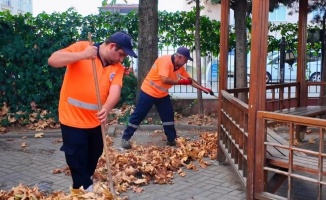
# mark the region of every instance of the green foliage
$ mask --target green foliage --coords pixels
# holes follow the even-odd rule
[[[60,90],[65,70],[64,68],[57,69],[48,66],[47,61],[48,57],[55,51],[65,47],[79,40],[87,40],[88,32],[92,32],[93,42],[100,42],[105,40],[107,36],[117,31],[125,31],[133,37],[137,48],[138,26],[138,14],[134,12],[125,15],[105,12],[98,15],[90,15],[83,17],[72,8],[62,13],[57,13],[47,14],[43,12],[35,17],[30,14],[13,16],[8,12],[0,12],[0,102],[6,102],[10,108],[10,112],[25,111],[27,114],[32,112],[30,104],[35,103],[39,109],[49,110],[49,117],[54,117],[57,121],[57,109]],[[179,46],[184,45],[194,49],[194,36],[195,12],[181,12],[173,13],[161,12],[159,15],[160,21],[159,25],[160,35],[160,46]],[[219,48],[219,22],[210,20],[206,17],[202,17],[201,21],[202,33],[202,50],[204,56],[209,52],[214,52],[213,55],[217,56]],[[137,81],[133,73],[125,76],[123,80],[124,84],[121,99],[118,105],[127,104],[134,104],[137,90]],[[131,62],[127,60],[124,64],[128,68]],[[8,125],[7,121],[1,121],[2,125]]]
[[[273,37],[273,32],[276,33],[280,33],[285,39],[287,43],[287,49],[292,49],[295,53],[298,47],[298,24],[296,23],[282,23],[277,25],[270,23],[269,25],[269,29],[271,33],[268,38],[269,42],[268,47],[268,51],[271,51],[279,48],[279,45],[281,41],[279,37],[278,38],[274,36]],[[321,49],[321,42],[312,43],[308,42],[307,45],[307,50],[313,50],[317,52]],[[319,31],[319,27],[316,25],[314,26],[308,25],[307,29],[308,31],[318,29]]]
[[[119,124],[123,124],[127,125],[130,117],[131,115],[131,108],[129,108],[123,115],[118,118],[118,122]]]
[[[32,113],[31,102],[35,103],[39,109],[49,110],[47,117],[52,117],[57,120],[57,109],[60,89],[65,71],[64,68],[57,69],[48,66],[47,61],[48,57],[55,51],[65,47],[79,40],[87,40],[88,31],[92,33],[93,41],[98,42],[104,41],[111,33],[118,31],[124,31],[131,35],[137,49],[138,27],[138,21],[139,17],[137,13],[133,12],[126,15],[120,15],[116,13],[101,13],[98,15],[89,15],[84,17],[79,14],[73,9],[69,9],[65,12],[48,14],[42,13],[34,17],[30,14],[13,16],[8,12],[0,12],[0,102],[6,102],[10,109],[11,114],[21,110],[27,114]],[[171,46],[175,47],[183,45],[188,47],[194,49],[195,40],[194,36],[195,30],[195,11],[189,12],[179,12],[173,13],[163,12],[159,12],[159,48],[161,49],[165,46]],[[202,55],[210,55],[217,57],[219,53],[220,35],[220,22],[213,20],[209,20],[206,16],[201,16],[201,51]],[[129,104],[134,104],[135,102],[137,87],[137,82],[136,77],[132,74],[123,76],[124,85],[119,106],[124,103]],[[294,49],[297,44],[297,24],[283,24],[279,25],[270,25],[272,31],[281,31],[289,43]],[[230,49],[235,48],[235,36],[233,27],[230,27],[230,40],[229,38]],[[270,36],[270,48],[278,47],[280,41],[273,36]],[[6,126],[11,123],[7,120],[2,120],[1,125]],[[127,69],[130,65],[130,60],[127,59],[124,63]],[[249,18],[246,23],[249,29],[251,25],[251,22]],[[313,48],[320,48],[317,43]],[[192,103],[189,107],[193,107]]]
[[[159,49],[161,49],[165,46],[171,46],[175,47],[182,46],[186,46],[190,48],[190,49],[194,49],[195,39],[195,12],[194,10],[190,12],[180,12],[170,13],[165,11],[159,13]],[[215,20],[211,20],[205,16],[201,16],[200,22],[201,31],[200,29],[201,41],[201,53],[204,57],[204,55],[211,54],[217,57],[219,53],[220,27],[220,22]]]
[[[122,88],[120,102],[119,100],[118,106],[122,106],[123,104],[134,105],[136,100],[137,83],[137,79],[133,73],[128,74],[130,75],[125,75],[123,78],[123,86]]]

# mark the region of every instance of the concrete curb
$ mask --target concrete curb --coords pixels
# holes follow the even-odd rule
[[[51,129],[53,130],[33,131],[22,132],[24,131],[17,132],[9,132],[2,134],[0,134],[0,138],[20,138],[24,137],[29,138],[34,138],[36,133],[44,133],[43,138],[52,138],[61,137],[61,130],[59,129]],[[213,131],[217,131],[217,127],[215,126],[204,126],[192,125],[180,124],[176,124],[175,126],[177,130],[200,130]],[[162,129],[162,125],[140,125],[138,129],[138,131],[149,131],[158,130]],[[114,125],[110,126],[107,132],[109,136],[114,137],[116,136],[116,132],[115,134],[116,129],[124,130],[126,126],[124,125]]]

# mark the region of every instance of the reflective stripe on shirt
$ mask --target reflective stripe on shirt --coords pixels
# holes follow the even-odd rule
[[[169,92],[167,91],[169,90],[156,84],[154,81],[150,80],[149,83],[149,84],[153,86],[161,91],[165,92]]]
[[[70,97],[68,97],[68,103],[77,107],[82,108],[89,110],[98,110],[98,105],[96,104],[92,104],[81,101]]]

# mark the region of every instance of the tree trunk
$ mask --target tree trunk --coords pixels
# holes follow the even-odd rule
[[[246,12],[247,4],[247,0],[239,0],[234,6],[235,27],[236,37],[236,47],[235,51],[236,61],[235,65],[236,65],[235,69],[236,83],[236,87],[239,88],[243,87],[247,87],[247,54],[246,23]],[[244,102],[247,102],[248,98],[246,94],[241,94],[237,97]]]
[[[139,0],[139,24],[138,47],[138,86],[139,90],[144,79],[158,56],[158,0]],[[138,94],[137,97],[138,100]]]
[[[200,85],[201,83],[201,62],[200,43],[200,0],[196,0],[196,15],[195,34],[195,45],[196,59],[197,81]],[[201,114],[203,114],[203,106],[202,91],[198,90],[197,90],[198,108],[198,112]]]

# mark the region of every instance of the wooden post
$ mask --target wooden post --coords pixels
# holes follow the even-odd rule
[[[308,91],[305,74],[306,72],[306,64],[307,66],[306,57],[307,27],[307,22],[308,4],[308,0],[300,0],[299,3],[299,11],[298,40],[298,44],[297,73],[297,82],[298,80],[300,86],[299,101],[299,105],[300,107],[307,106],[308,98]],[[296,126],[296,136],[294,137],[300,141],[304,139],[304,137],[305,127],[300,126]]]
[[[228,61],[228,47],[229,25],[230,4],[230,0],[222,0],[221,3],[221,26],[220,47],[220,53],[219,74],[219,88],[218,109],[218,133],[221,133],[221,126],[220,128],[221,120],[221,104],[222,98],[220,97],[221,91],[221,90],[225,90],[227,87],[227,83],[228,75],[227,71]],[[221,135],[219,134],[217,143],[218,147],[218,152],[217,157],[218,161],[222,162],[226,160],[225,156],[220,148],[219,144],[220,138],[221,140]]]
[[[255,193],[263,191],[264,185],[263,181],[264,179],[263,167],[264,162],[263,157],[264,153],[262,150],[263,145],[255,142],[257,141],[261,142],[263,138],[262,122],[257,124],[257,111],[261,110],[265,110],[266,92],[266,82],[265,78],[266,70],[267,45],[268,31],[268,24],[269,2],[268,0],[253,0],[252,19],[252,31],[250,67],[250,77],[249,100],[249,109],[248,132],[248,165],[247,188],[247,199],[254,199]]]
[[[306,49],[307,35],[306,37],[307,31],[307,16],[308,10],[307,12],[308,6],[308,0],[300,0],[299,3],[299,11],[298,40],[298,45],[297,72],[297,80],[300,84],[300,89],[299,106],[307,106],[307,87],[305,74],[306,70]]]

